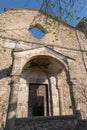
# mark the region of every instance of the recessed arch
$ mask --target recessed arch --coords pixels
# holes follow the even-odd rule
[[[28,69],[30,69],[30,72],[33,68],[34,69],[38,68],[39,70],[42,69],[44,70],[42,71],[49,73],[47,72],[54,73],[58,73],[62,71],[64,69],[66,69],[65,65],[59,60],[54,57],[47,55],[38,55],[31,57],[32,58],[28,61],[27,61],[23,68],[22,72]]]

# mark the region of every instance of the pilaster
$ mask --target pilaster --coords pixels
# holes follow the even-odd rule
[[[20,80],[20,76],[12,76],[11,84],[10,95],[9,100],[8,113],[7,120],[6,129],[9,130],[14,130],[15,124],[16,113],[17,103],[18,93]]]

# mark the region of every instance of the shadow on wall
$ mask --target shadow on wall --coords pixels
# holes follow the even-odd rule
[[[0,79],[2,79],[6,77],[9,77],[12,69],[12,66],[8,67],[10,68],[7,68],[0,70]]]
[[[13,117],[7,121],[7,123],[6,127],[1,130],[14,130],[15,126],[15,116]]]
[[[17,104],[15,103],[11,104],[10,104],[8,109],[7,116],[6,126],[5,126],[4,130],[13,130],[13,127],[15,127],[15,121],[16,117],[14,116],[15,114],[14,115],[15,111],[15,110],[17,106]],[[8,115],[9,110],[11,114],[12,113],[11,117],[12,115],[11,119],[9,115]],[[9,116],[9,120],[8,118]]]

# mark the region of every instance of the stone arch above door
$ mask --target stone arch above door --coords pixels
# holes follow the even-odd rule
[[[43,56],[42,57],[44,56],[45,57],[50,57],[50,60],[52,58],[62,66],[62,68],[64,68],[67,72],[68,67],[67,69],[67,62],[68,58],[60,53],[48,47],[40,47],[42,48],[37,48],[30,50],[22,51],[18,51],[13,53],[14,57],[14,62],[12,71],[12,75],[21,75],[23,69],[25,65],[35,57]]]

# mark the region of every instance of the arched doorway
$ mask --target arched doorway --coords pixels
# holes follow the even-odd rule
[[[44,116],[67,115],[71,115],[73,114],[71,101],[69,84],[67,82],[66,67],[67,69],[67,58],[65,57],[61,54],[49,48],[43,47],[42,48],[25,51],[15,52],[14,55],[15,55],[13,68],[12,73],[12,88],[10,101],[9,105],[8,118],[8,125],[10,126],[11,123],[10,123],[9,119],[14,119],[11,121],[15,123],[15,118],[22,117],[34,116],[33,112],[29,113],[29,99],[31,96],[32,97],[29,92],[34,93],[31,91],[36,91],[34,94],[34,98],[42,101],[40,101],[42,105],[43,106],[39,105],[46,110],[42,112],[42,115],[39,115],[40,116]],[[37,95],[37,91],[36,90],[40,91],[41,86],[42,86],[45,85],[43,92],[43,94],[41,95]],[[35,73],[38,72],[43,75],[45,74],[45,79],[42,78],[41,75],[37,76],[38,74],[39,73]],[[43,102],[43,100],[46,102],[48,102],[46,106],[45,105]],[[48,95],[44,96],[43,96],[47,91]],[[34,104],[39,103],[34,100]],[[35,93],[37,97],[38,98],[35,98]],[[49,83],[47,83],[43,81],[47,81]],[[37,85],[38,85],[38,87],[34,87]],[[14,103],[15,105],[13,109],[13,107]],[[48,86],[47,90],[46,87],[46,86]],[[34,85],[32,88],[32,84]],[[41,98],[38,96],[42,96]],[[40,109],[41,111],[44,109]],[[11,127],[13,128],[12,124]],[[34,90],[31,89],[34,88]],[[65,101],[69,100],[68,101],[68,102]],[[39,76],[39,81],[38,79]],[[36,115],[38,116],[37,114],[34,115]],[[46,92],[45,90],[46,88]]]
[[[63,64],[59,61],[52,57],[48,56],[39,55],[39,56],[32,57],[30,61],[27,62],[23,68],[21,81],[20,84],[20,88],[22,87],[26,89],[26,92],[24,93],[19,91],[18,98],[18,103],[17,107],[18,113],[18,117],[23,117],[40,116],[49,116],[56,115],[65,114],[65,112],[60,112],[61,110],[64,111],[64,108],[61,108],[61,106],[64,107],[63,96],[62,90],[60,93],[61,87],[59,86],[59,82],[58,80],[59,76],[65,69]],[[23,111],[27,111],[25,113],[21,114],[21,108],[26,109]],[[27,98],[23,99],[25,100],[20,99],[20,95],[22,95]],[[65,79],[63,79],[65,75],[62,78],[62,76],[60,77],[64,80],[62,81],[63,83]],[[71,101],[70,101],[69,102],[70,106],[71,105]],[[68,89],[69,96],[70,98],[70,95],[69,91]],[[63,85],[62,87],[64,87]],[[62,97],[61,95],[62,93]],[[61,100],[60,98],[61,96]],[[69,97],[69,101],[70,99]],[[20,105],[21,103],[21,107]]]

